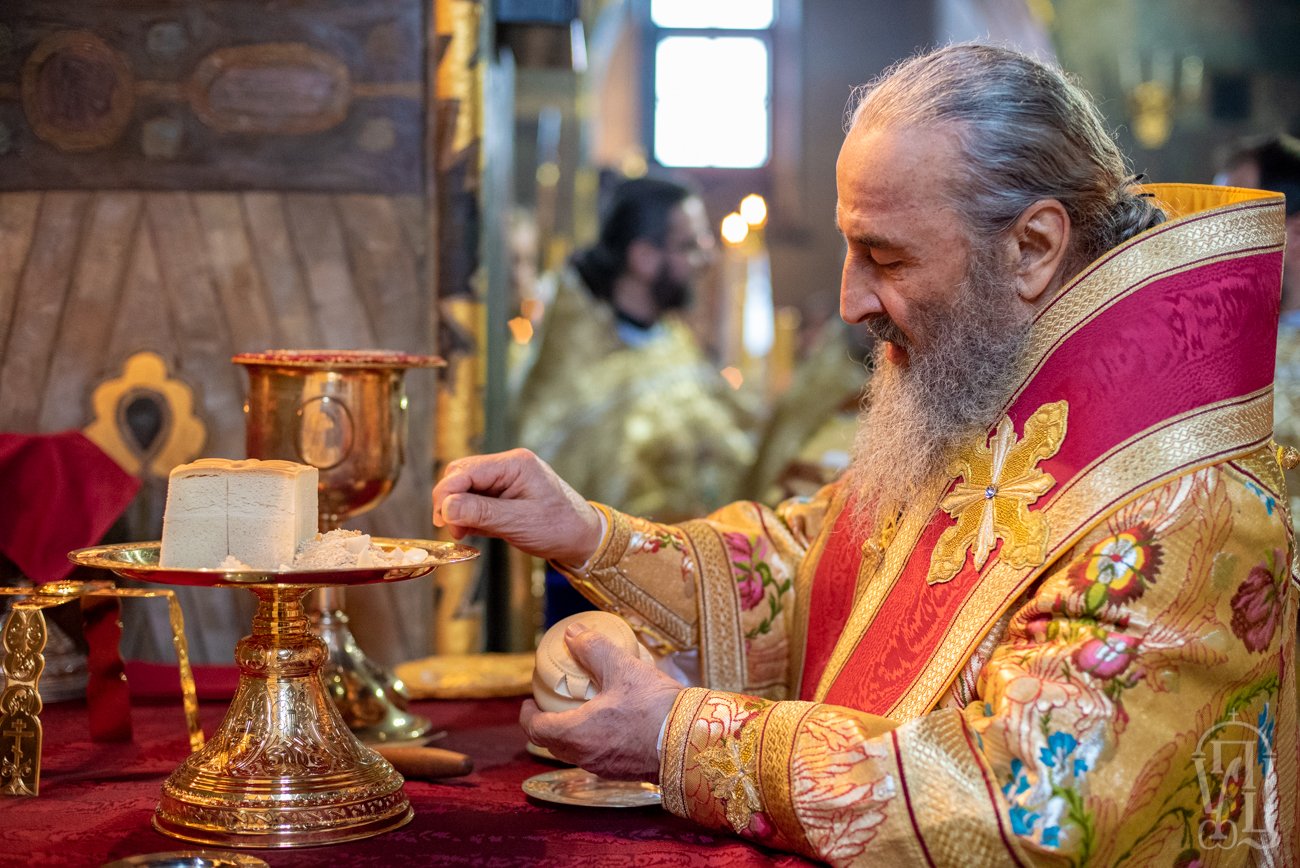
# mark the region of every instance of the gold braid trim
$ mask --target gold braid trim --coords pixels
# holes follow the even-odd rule
[[[709,691],[704,688],[689,688],[680,692],[669,714],[660,761],[660,786],[663,808],[674,815],[691,818],[685,797],[684,774],[689,748],[690,730]]]
[[[822,701],[852,655],[889,593],[893,589],[919,541],[933,511],[949,482],[947,478],[932,480],[906,507],[891,543],[884,552],[883,561],[875,568],[861,562],[856,580],[859,588],[854,607],[823,671],[814,695],[815,700]],[[864,570],[872,570],[870,580],[863,574]]]
[[[1030,865],[1030,860],[1020,851],[1009,822],[997,799],[998,787],[989,770],[977,757],[973,734],[967,732],[957,711],[946,709],[930,713],[922,725],[895,729],[898,761],[903,777],[903,789],[921,842],[933,865],[1002,866],[1010,862]]]
[[[600,545],[585,569],[551,562],[583,596],[602,609],[621,615],[627,610],[633,611],[646,623],[635,625],[639,631],[648,633],[661,643],[679,649],[691,648],[696,644],[695,626],[683,619],[631,580],[618,564],[625,557],[632,535],[631,527],[627,516],[602,504],[590,502],[606,519],[606,531]]]
[[[594,568],[614,566],[624,556],[631,534],[630,527],[625,516],[602,504],[591,501],[587,502],[603,516],[605,527],[601,542],[590,561],[591,567]]]
[[[767,816],[784,840],[796,851],[806,853],[814,852],[795,810],[791,777],[795,748],[804,718],[816,708],[815,703],[796,701],[774,703],[765,713],[757,774],[759,791]]]
[[[740,602],[724,540],[716,529],[704,521],[689,521],[679,525],[691,547],[697,568],[695,574],[697,596],[701,677],[706,687],[738,693],[745,688],[746,674],[744,639],[740,618]]]

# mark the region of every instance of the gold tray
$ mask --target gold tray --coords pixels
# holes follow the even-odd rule
[[[529,653],[495,653],[448,655],[437,655],[398,664],[393,672],[404,684],[410,697],[417,699],[473,699],[524,696],[532,694],[531,679],[535,654]]]
[[[527,795],[542,800],[556,803],[589,807],[611,807],[618,808],[651,806],[661,804],[661,794],[658,786],[646,782],[606,780],[579,768],[569,768],[536,775],[525,780],[521,787]]]
[[[199,851],[172,851],[132,856],[106,863],[100,868],[268,868],[268,863],[261,859],[244,853],[198,850]]]
[[[239,586],[276,585],[312,587],[317,586],[358,585],[414,578],[429,574],[440,566],[470,560],[478,556],[478,551],[471,547],[450,542],[409,539],[373,537],[371,543],[387,551],[397,548],[421,548],[429,554],[420,564],[378,567],[336,567],[312,570],[226,570],[218,568],[169,568],[158,564],[161,541],[127,543],[78,549],[67,554],[70,560],[79,565],[110,570],[122,576],[140,581],[172,585],[199,586]]]

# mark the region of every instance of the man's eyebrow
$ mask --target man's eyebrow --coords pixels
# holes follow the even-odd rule
[[[841,237],[847,241],[855,244],[875,249],[890,250],[900,250],[904,248],[903,244],[895,240],[871,233],[846,233],[837,225],[837,230]]]

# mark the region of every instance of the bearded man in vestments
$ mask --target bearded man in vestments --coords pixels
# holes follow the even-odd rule
[[[529,354],[514,374],[518,382],[514,408],[519,444],[532,450],[590,496],[630,512],[670,520],[699,514],[732,501],[754,456],[754,415],[706,358],[683,316],[693,303],[697,286],[714,261],[714,241],[703,201],[688,188],[665,179],[641,178],[618,183],[603,214],[597,243],[576,253],[561,271],[545,276],[547,305]]]
[[[562,269],[544,278],[545,313],[527,354],[514,373],[513,406],[518,444],[530,449],[590,496],[621,510],[669,521],[710,511],[742,495],[739,488],[755,455],[756,416],[706,358],[682,315],[691,306],[697,284],[713,262],[714,242],[702,200],[688,188],[665,179],[641,178],[621,182],[613,191],[595,244],[576,253]],[[545,621],[550,623],[589,606],[555,569],[546,569]]]
[[[837,164],[837,223],[847,243],[840,299],[844,320],[867,323],[881,340],[854,462],[842,479],[806,501],[731,504],[701,520],[659,525],[585,501],[525,451],[457,460],[434,488],[435,521],[458,533],[494,533],[557,564],[597,604],[626,618],[658,653],[699,649],[701,686],[685,688],[587,630],[566,639],[602,690],[579,710],[547,714],[526,701],[520,719],[531,740],[600,775],[658,781],[666,810],[765,844],[838,864],[1295,865],[1297,741],[1294,652],[1297,605],[1281,458],[1271,436],[1271,390],[1283,238],[1283,199],[1267,192],[1181,185],[1137,186],[1091,101],[1057,71],[1007,49],[958,44],[904,62],[860,93]]]

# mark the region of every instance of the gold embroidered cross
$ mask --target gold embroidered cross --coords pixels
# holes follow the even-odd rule
[[[762,728],[751,720],[743,724],[738,736],[727,735],[718,743],[700,753],[698,757],[701,772],[707,783],[714,798],[724,802],[727,820],[737,834],[743,833],[749,826],[753,813],[763,811],[756,780],[756,764],[758,752],[758,737]]]
[[[963,450],[949,466],[948,473],[962,479],[939,505],[958,522],[941,534],[933,552],[927,581],[931,584],[949,581],[964,567],[968,550],[973,552],[975,569],[983,568],[999,537],[1003,542],[1000,558],[1012,567],[1036,566],[1045,559],[1048,525],[1042,513],[1029,513],[1028,506],[1053,487],[1055,479],[1036,465],[1057,453],[1067,430],[1067,401],[1040,406],[1025,422],[1023,439],[1018,442],[1009,416],[1002,418],[989,444],[977,442]]]

